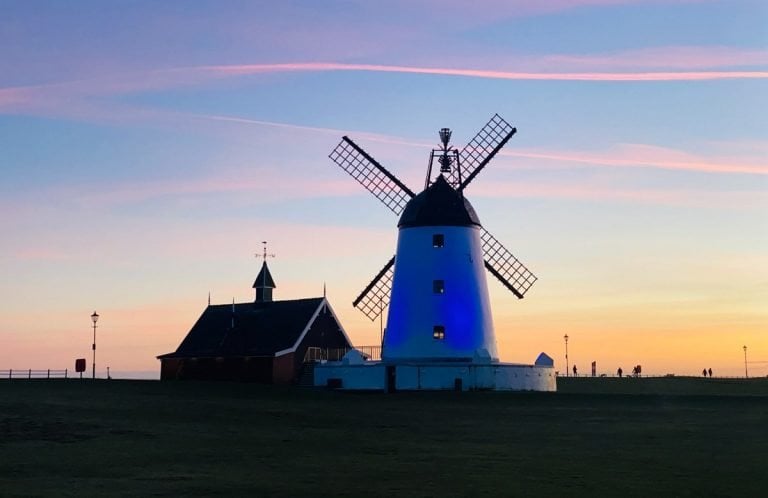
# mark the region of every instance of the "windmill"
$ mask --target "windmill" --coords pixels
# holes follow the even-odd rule
[[[418,195],[346,135],[328,157],[349,174],[400,218],[397,251],[352,303],[373,321],[388,307],[387,328],[384,336],[382,359],[389,361],[457,361],[498,360],[484,268],[521,300],[536,280],[535,276],[481,224],[473,208],[464,195],[466,188],[517,131],[497,113],[461,151],[450,145],[451,130],[444,128],[439,131],[441,146],[431,151],[424,188]]]

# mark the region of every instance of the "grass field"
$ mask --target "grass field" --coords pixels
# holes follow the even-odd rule
[[[0,496],[225,496],[396,496],[668,496],[764,496],[768,487],[768,380],[674,379],[559,379],[559,393],[400,393],[389,395],[313,391],[246,384],[138,381],[0,381]]]

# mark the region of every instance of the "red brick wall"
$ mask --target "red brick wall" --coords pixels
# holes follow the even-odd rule
[[[181,364],[181,360],[176,358],[170,358],[166,359],[161,359],[161,380],[175,380],[177,377],[177,373]]]
[[[294,353],[290,353],[281,356],[275,357],[273,361],[273,370],[272,381],[276,384],[289,384],[293,382],[297,374],[294,362]]]

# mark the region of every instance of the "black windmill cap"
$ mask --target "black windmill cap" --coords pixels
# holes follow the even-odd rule
[[[481,226],[480,221],[473,207],[466,198],[448,184],[443,175],[439,175],[435,182],[426,189],[414,197],[407,203],[398,223],[398,228],[406,228],[426,226]]]

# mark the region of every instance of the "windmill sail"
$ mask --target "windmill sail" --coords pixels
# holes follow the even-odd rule
[[[489,121],[462,150],[460,155],[461,159],[462,180],[458,190],[463,190],[500,150],[516,132],[515,128],[496,113]],[[451,175],[458,175],[455,171]]]
[[[389,300],[393,276],[393,268],[396,257],[392,257],[388,262],[354,301],[353,306],[359,309],[372,321],[376,319],[387,305]]]
[[[483,248],[486,269],[505,285],[509,290],[515,294],[518,298],[522,299],[527,291],[536,281],[537,277],[529,270],[507,249],[494,237],[486,230],[483,228],[481,232],[481,240]]]
[[[333,161],[362,185],[397,215],[400,215],[405,205],[414,195],[412,191],[391,173],[349,138],[346,135],[329,156]]]
[[[502,148],[516,132],[515,128],[496,113],[460,152],[449,146],[450,131],[447,127],[440,131],[442,149],[433,149],[424,189],[430,188],[433,160],[437,158],[441,173],[448,184],[460,193]],[[416,195],[408,187],[348,137],[344,136],[341,141],[329,155],[331,159],[397,215],[401,215],[406,205]],[[484,267],[519,298],[523,298],[525,294],[537,279],[517,258],[486,230],[482,229],[480,237],[484,255]],[[393,257],[352,303],[372,320],[376,319],[388,305],[393,282],[395,257]]]

